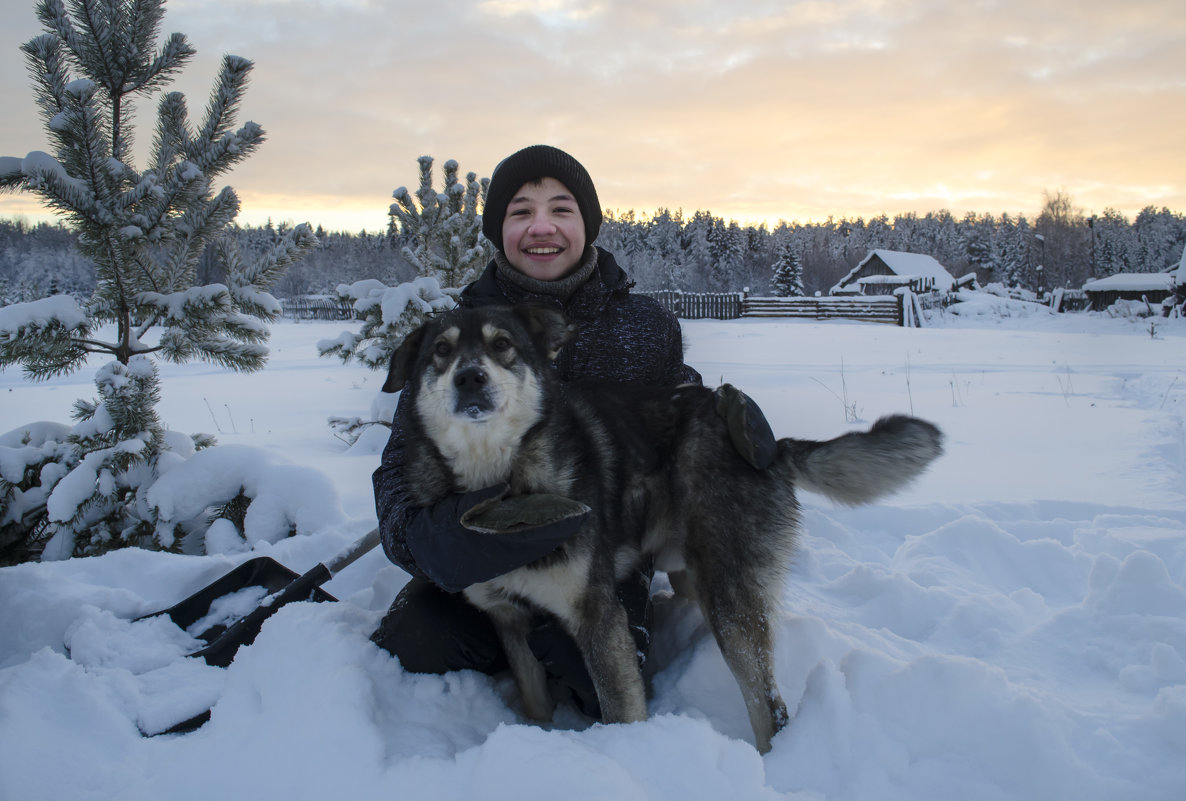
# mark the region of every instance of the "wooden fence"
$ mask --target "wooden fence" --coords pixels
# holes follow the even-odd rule
[[[678,317],[685,319],[735,319],[743,316],[742,303],[743,295],[739,293],[693,293],[676,290],[660,290],[656,291],[637,292],[653,298]]]
[[[743,303],[743,317],[783,317],[820,320],[848,319],[897,325],[903,325],[903,296],[888,295],[880,296],[767,297],[746,298]]]
[[[691,293],[674,290],[638,292],[653,298],[678,317],[685,319],[735,319],[743,317],[776,317],[821,320],[843,319],[911,326],[921,326],[920,306],[928,309],[935,299],[925,295],[794,297],[749,297],[741,293]],[[284,317],[302,320],[354,320],[355,316],[351,302],[325,296],[309,296],[281,299]]]
[[[935,301],[931,293],[923,295],[910,294],[875,296],[769,297],[750,297],[742,293],[688,293],[675,290],[639,292],[655,299],[667,309],[683,319],[699,319],[703,318],[732,319],[743,317],[776,317],[821,320],[845,319],[915,327],[922,325],[920,307],[929,308]]]
[[[301,296],[280,299],[283,317],[301,320],[355,320],[355,314],[352,301],[325,296]]]

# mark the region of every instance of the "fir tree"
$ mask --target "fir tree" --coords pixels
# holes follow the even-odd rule
[[[791,242],[784,242],[779,247],[777,260],[772,268],[772,277],[771,281],[772,295],[780,297],[801,297],[805,295],[802,264]]]
[[[149,168],[141,172],[131,163],[131,112],[133,99],[161,89],[196,53],[182,34],[173,33],[156,49],[165,0],[124,3],[71,0],[69,12],[60,0],[42,0],[35,10],[46,31],[23,46],[53,151],[0,160],[0,187],[35,192],[77,232],[79,250],[95,264],[96,288],[82,305],[64,294],[9,313],[0,332],[0,365],[21,364],[30,379],[44,379],[74,371],[94,353],[114,358],[97,376],[100,401],[78,403],[66,473],[47,499],[48,533],[55,537],[54,554],[95,553],[121,544],[150,542],[155,524],[144,496],[156,473],[158,458],[170,448],[154,408],[160,393],[155,356],[178,363],[200,358],[241,372],[261,369],[267,357],[265,323],[280,313],[279,303],[266,291],[290,263],[316,242],[306,225],[296,228],[259,258],[247,261],[223,234],[238,212],[239,200],[230,186],[216,192],[212,181],[251,154],[265,138],[256,122],[235,123],[252,65],[247,59],[226,55],[200,125],[191,125],[185,96],[172,91],[161,98]],[[196,287],[196,272],[205,249],[216,246],[224,281]],[[113,339],[98,338],[99,330],[115,330]],[[194,443],[210,444],[202,434]]]

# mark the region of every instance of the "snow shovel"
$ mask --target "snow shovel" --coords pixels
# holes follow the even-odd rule
[[[377,527],[332,558],[317,565],[300,575],[269,557],[259,557],[246,561],[215,581],[170,608],[137,619],[143,619],[166,614],[180,628],[188,630],[200,623],[210,624],[203,630],[189,633],[208,644],[188,656],[202,658],[211,666],[224,667],[229,665],[239,647],[253,643],[265,620],[286,604],[295,601],[337,601],[319,586],[375,547],[381,541]],[[234,620],[233,597],[241,593],[238,600],[257,603],[254,609]],[[221,601],[224,611],[218,612]]]
[[[287,603],[295,601],[337,601],[334,597],[321,589],[321,585],[375,547],[381,541],[377,527],[332,558],[317,565],[300,575],[269,557],[259,557],[246,561],[215,581],[170,608],[141,617],[136,620],[166,615],[179,627],[187,630],[208,619],[212,624],[192,636],[207,642],[206,646],[187,656],[203,658],[211,666],[226,667],[231,663],[239,647],[253,643],[266,619]],[[226,613],[217,611],[219,603],[240,593],[246,598],[257,597],[259,601],[255,608],[232,622]],[[210,719],[211,711],[206,710],[163,731],[145,735],[186,733],[197,729]]]

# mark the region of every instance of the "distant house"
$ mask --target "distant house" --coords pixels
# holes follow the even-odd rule
[[[1174,296],[1176,274],[1180,268],[1176,268],[1172,271],[1157,273],[1119,273],[1108,277],[1087,282],[1083,287],[1083,292],[1089,297],[1092,311],[1104,311],[1119,300],[1145,301],[1152,305],[1157,305]]]
[[[926,255],[879,249],[872,251],[847,275],[829,291],[834,295],[891,295],[899,288],[908,287],[914,292],[951,291],[956,283],[952,275],[933,257]]]

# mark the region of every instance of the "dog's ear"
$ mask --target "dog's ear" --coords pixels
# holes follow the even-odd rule
[[[554,360],[558,355],[562,347],[574,338],[577,330],[575,325],[569,323],[562,313],[554,309],[543,306],[528,304],[521,304],[514,307],[514,311],[524,322],[533,338],[544,350],[549,360]]]
[[[381,389],[386,393],[394,393],[403,389],[411,372],[411,368],[417,357],[424,334],[427,325],[422,325],[408,334],[391,356],[387,378]]]

